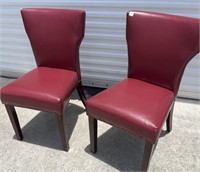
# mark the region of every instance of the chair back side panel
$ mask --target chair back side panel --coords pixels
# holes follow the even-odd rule
[[[24,8],[21,12],[26,32],[29,38],[35,58],[37,66],[42,66],[49,67],[58,68],[76,71],[80,78],[79,55],[79,47],[82,40],[84,36],[85,22],[85,12],[81,10],[52,9],[44,9]]]
[[[127,34],[128,54],[129,58],[128,77],[131,77],[143,80],[166,88],[172,90],[176,96],[180,83],[185,67],[190,60],[199,52],[199,19],[196,19],[156,13],[151,13],[135,11],[133,16],[129,11],[127,14]]]

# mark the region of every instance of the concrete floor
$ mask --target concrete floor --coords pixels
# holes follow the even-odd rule
[[[65,111],[65,120],[70,138],[70,148],[69,152],[64,152],[61,145],[55,117],[53,114],[22,108],[16,108],[24,137],[23,141],[19,141],[15,139],[14,132],[4,107],[0,102],[0,172],[11,172],[15,171],[20,172],[56,172],[54,171],[62,172],[66,171],[83,172],[91,172],[95,171],[99,172],[130,171],[139,171],[141,162],[144,145],[143,141],[121,130],[101,122],[99,122],[98,145],[98,152],[94,155],[89,152],[89,143],[88,122],[84,107],[78,97],[75,91]],[[200,172],[200,108],[199,101],[181,99],[177,99],[174,111],[173,128],[172,132],[168,134],[165,127],[164,127],[150,165],[149,171],[153,171],[158,172],[162,171],[187,172]],[[1,78],[0,83],[0,87],[12,81],[12,79]],[[86,89],[86,94],[89,96],[98,92],[98,89],[94,90]]]

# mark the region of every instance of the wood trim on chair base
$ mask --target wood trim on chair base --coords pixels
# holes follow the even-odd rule
[[[97,119],[93,118],[94,117],[89,116],[89,126],[90,140],[90,149],[93,154],[95,154],[97,151]]]
[[[9,117],[13,128],[15,132],[16,136],[17,139],[21,141],[23,138],[23,136],[19,122],[14,106],[6,104],[5,103],[5,107],[7,111]]]
[[[146,140],[144,150],[142,163],[141,167],[141,171],[146,171],[148,170],[151,158],[154,152],[155,148],[157,144],[158,143],[153,144],[147,141]]]
[[[90,150],[94,155],[97,151],[97,135],[98,131],[97,133],[98,120],[90,116],[88,116],[89,126],[90,142]],[[158,140],[153,144],[147,141],[145,141],[145,144],[143,158],[141,166],[141,171],[146,171],[148,170],[151,158],[154,152],[158,142]]]
[[[15,132],[16,138],[21,141],[23,138],[22,130],[21,129],[17,115],[16,111],[13,105],[11,105],[5,104],[5,107],[7,111],[9,117],[13,128]],[[69,149],[69,143],[68,136],[66,140],[66,138],[63,118],[63,115],[54,114],[56,115],[56,116],[58,127],[60,135],[63,148],[64,151],[68,151]]]
[[[64,151],[68,151],[69,149],[69,140],[68,137],[69,139],[68,135],[66,140],[66,134],[64,124],[64,119],[63,121],[64,117],[65,116],[56,114],[56,117],[59,131],[62,144],[63,148]]]
[[[84,106],[86,107],[86,102],[85,104],[86,98],[83,88],[82,83],[81,81],[80,81],[77,86],[77,88],[76,88],[80,98]]]
[[[174,104],[173,104],[167,118],[166,123],[167,131],[170,132],[172,131],[172,124],[173,116]]]

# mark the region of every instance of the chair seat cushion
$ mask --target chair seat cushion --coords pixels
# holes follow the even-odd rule
[[[61,69],[51,68],[45,67],[39,67],[35,69],[20,77],[11,83],[1,89],[1,99],[2,103],[14,105],[22,107],[26,107],[41,110],[59,113],[62,113],[64,107],[65,101],[68,101],[72,92],[77,85],[78,81],[78,77],[76,73],[72,71]]]
[[[108,89],[88,99],[86,103],[88,115],[120,128],[122,128],[154,144],[161,130],[163,124],[166,118],[175,97],[173,92],[165,88],[142,81],[135,79],[129,78],[122,81]]]

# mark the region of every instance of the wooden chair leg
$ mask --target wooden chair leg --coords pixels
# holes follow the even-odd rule
[[[19,122],[14,106],[10,105],[5,105],[5,107],[9,116],[11,122],[16,135],[16,137],[18,140],[22,140],[23,138],[23,136]]]
[[[66,140],[66,134],[64,126],[64,122],[63,117],[64,119],[63,115],[60,115],[56,114],[57,122],[60,135],[63,148],[64,151],[68,151],[69,149],[69,141],[68,136]]]
[[[89,126],[90,140],[90,149],[93,154],[95,154],[97,151],[97,119],[93,118],[94,117],[89,116]]]
[[[86,96],[85,96],[82,84],[82,82],[79,82],[78,86],[77,84],[77,89],[79,96],[81,100],[84,105],[85,106],[86,106],[85,99],[86,101]]]
[[[172,122],[173,116],[174,104],[171,109],[167,118],[166,123],[167,130],[169,133],[172,129]]]
[[[142,165],[141,167],[141,171],[147,171],[149,167],[150,161],[153,153],[155,149],[156,143],[155,145],[151,143],[146,141],[145,144],[144,152],[143,157]]]

